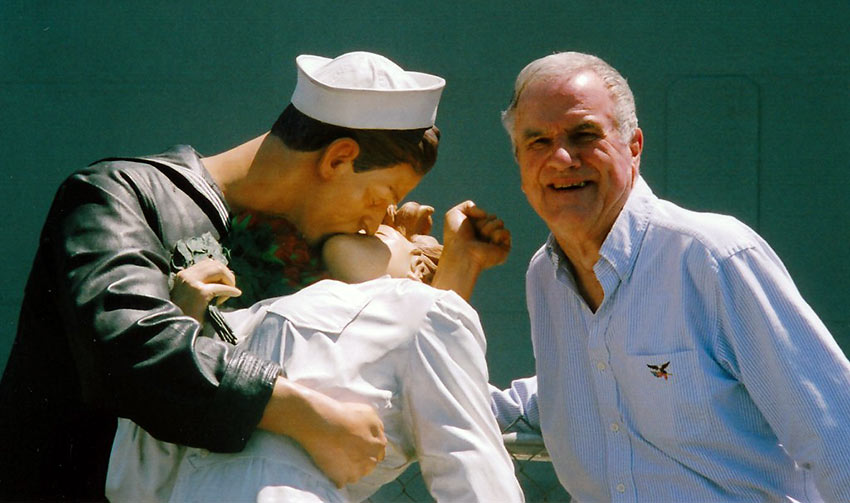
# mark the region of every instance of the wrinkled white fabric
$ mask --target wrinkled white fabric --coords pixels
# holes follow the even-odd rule
[[[408,280],[384,278],[355,285],[325,280],[290,296],[262,302],[249,309],[227,314],[229,322],[240,338],[239,347],[282,363],[288,378],[337,399],[372,404],[378,409],[388,441],[385,460],[368,476],[342,490],[336,489],[298,445],[287,438],[257,430],[241,454],[219,454],[155,441],[133,423],[122,419],[113,449],[106,494],[113,501],[309,501],[361,501],[401,474],[411,462],[418,460],[429,492],[439,502],[483,501],[518,502],[524,499],[489,404],[484,335],[475,311],[457,295]]]

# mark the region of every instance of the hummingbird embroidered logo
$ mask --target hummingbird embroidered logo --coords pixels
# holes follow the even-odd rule
[[[647,364],[647,366],[650,370],[653,376],[657,378],[664,378],[666,381],[671,374],[666,370],[670,362],[667,362],[660,365],[655,365]]]

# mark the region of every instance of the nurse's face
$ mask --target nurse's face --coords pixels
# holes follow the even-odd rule
[[[436,239],[428,235],[416,235],[417,244],[413,242],[392,226],[380,225],[375,235],[389,249],[390,257],[387,265],[386,274],[396,278],[407,278],[430,283],[430,279],[434,272],[430,269],[422,252],[421,245],[434,246],[439,244]]]
[[[393,227],[380,224],[374,236],[359,234],[342,234],[331,237],[325,243],[323,249],[323,258],[331,276],[342,281],[354,283],[370,280],[387,275],[397,278],[405,278],[421,281],[429,277],[433,273],[425,265],[421,249]],[[429,236],[419,236],[420,239],[433,240],[433,244],[437,244],[437,240]]]

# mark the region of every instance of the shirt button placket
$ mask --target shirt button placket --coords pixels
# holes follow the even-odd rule
[[[622,480],[624,451],[628,449],[628,440],[618,433],[620,428],[619,423],[620,414],[617,405],[618,392],[616,379],[608,364],[609,354],[600,333],[593,333],[597,347],[592,355],[596,369],[594,378],[598,385],[598,402],[600,406],[601,419],[609,424],[604,438],[605,442],[606,456],[608,460],[607,477],[609,481]],[[622,492],[618,491],[613,495],[618,500],[622,500]]]
[[[619,384],[611,365],[611,354],[605,337],[610,321],[611,313],[598,313],[600,322],[595,328],[594,339],[598,346],[598,351],[596,355],[596,379],[602,384],[599,402],[603,420],[607,421],[608,425],[607,432],[605,436],[608,465],[607,470],[608,478],[613,484],[612,498],[618,501],[630,501],[633,495],[626,491],[627,487],[624,482],[631,476],[630,471],[631,448],[629,438],[622,429],[622,419],[618,401],[620,395]]]

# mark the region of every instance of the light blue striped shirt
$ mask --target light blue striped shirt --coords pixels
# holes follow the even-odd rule
[[[688,211],[656,197],[640,178],[602,247],[594,271],[604,290],[604,301],[594,314],[577,291],[568,263],[552,236],[531,260],[527,275],[527,295],[537,373],[537,396],[542,432],[562,485],[579,501],[690,502],[741,501],[850,501],[850,364],[825,326],[801,296],[778,257],[756,233],[733,217]]]

